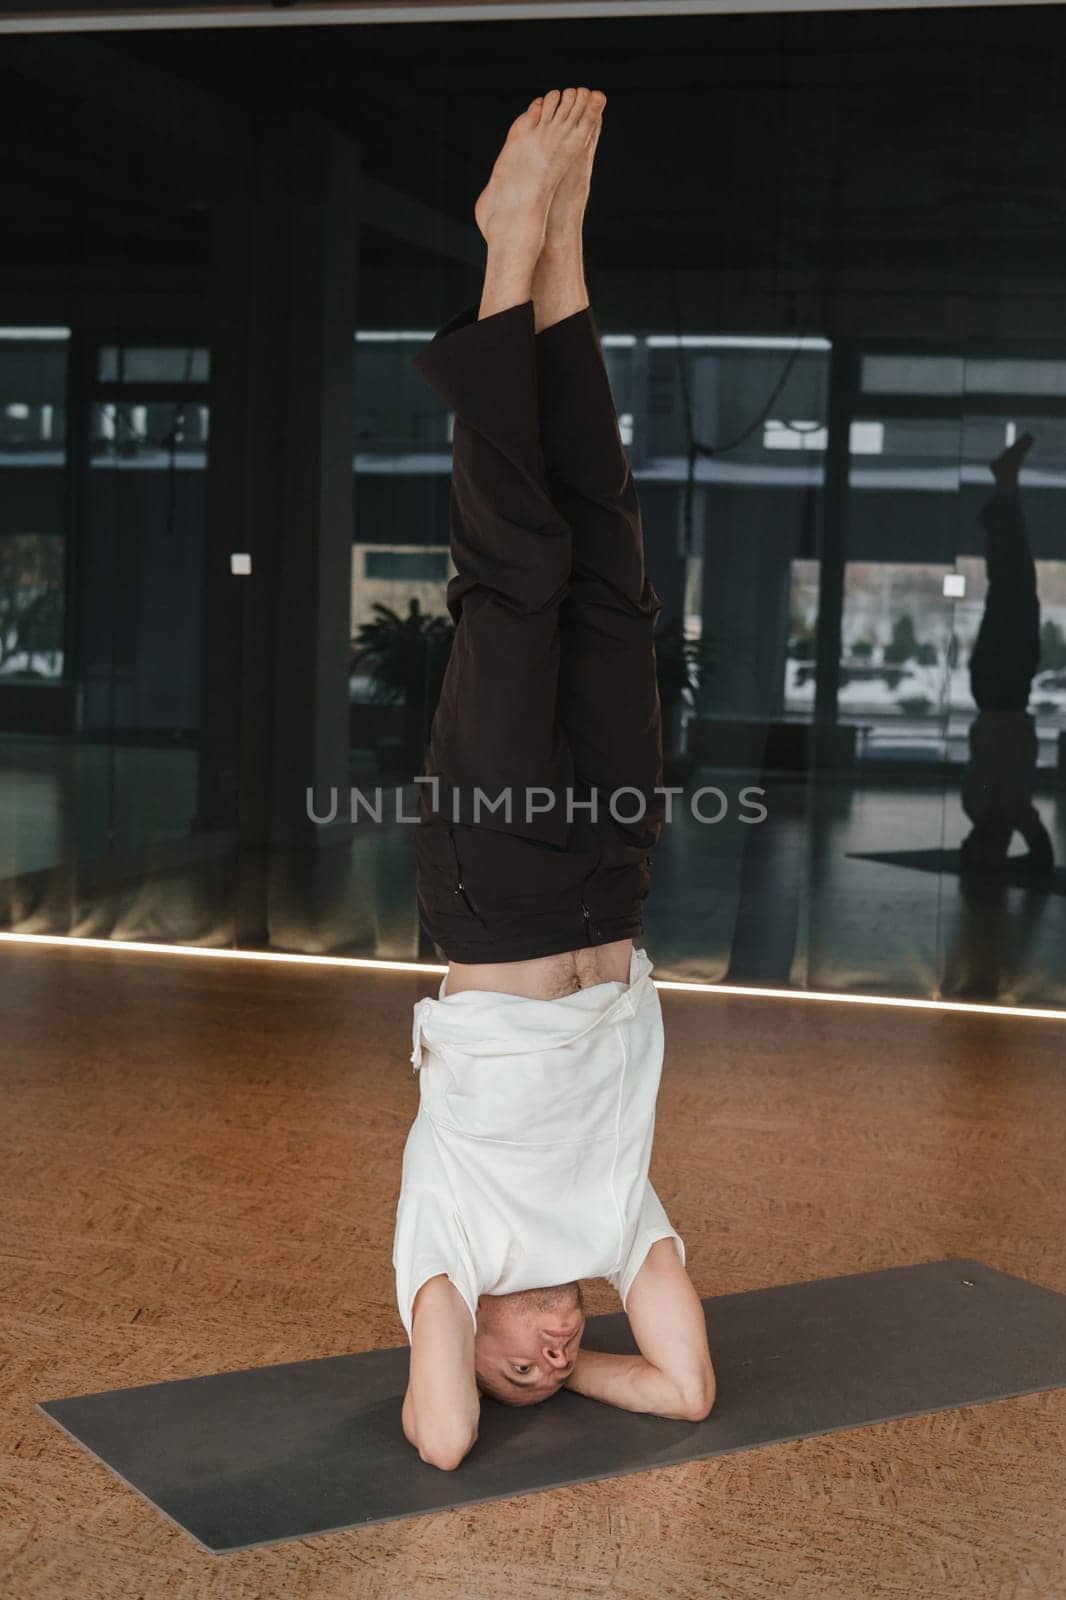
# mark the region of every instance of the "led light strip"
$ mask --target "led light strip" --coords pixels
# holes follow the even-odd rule
[[[253,961],[388,971],[401,971],[443,975],[448,968],[439,964],[395,960],[238,949],[59,935],[47,935],[0,931],[1,942],[155,953]],[[1019,1018],[1066,1021],[1066,1009],[1026,1007],[885,996],[876,996],[679,980],[652,980],[659,990],[854,1005]]]
[[[0,932],[0,941],[43,945],[116,950],[269,962],[373,969],[443,973],[444,967],[417,962],[268,951],[259,951],[217,947],[191,946],[169,943],[57,935],[46,935],[12,932]]]

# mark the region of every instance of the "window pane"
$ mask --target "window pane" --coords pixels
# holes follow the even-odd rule
[[[66,382],[68,345],[67,330],[10,326],[0,330],[0,680],[7,683],[55,684],[63,675],[65,531],[64,510],[66,451]]]
[[[204,347],[106,346],[101,347],[98,354],[97,375],[100,381],[142,383],[201,383],[209,380],[209,351]]]

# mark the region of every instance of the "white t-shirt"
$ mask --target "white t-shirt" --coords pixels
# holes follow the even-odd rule
[[[393,1250],[398,1310],[410,1340],[413,1302],[422,1283],[443,1272],[463,1296],[476,1326],[478,1298],[604,1276],[626,1302],[630,1288],[653,1242],[670,1236],[684,1264],[685,1246],[671,1225],[648,1176],[663,1051],[662,1013],[647,953],[634,947],[628,982],[608,981],[550,1001],[469,989],[448,997],[444,977],[437,1000],[427,996],[414,1006],[412,1063],[419,1074],[420,1105],[405,1146]]]

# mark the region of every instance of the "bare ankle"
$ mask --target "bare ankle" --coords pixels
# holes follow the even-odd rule
[[[534,275],[542,241],[541,235],[537,230],[517,227],[509,232],[504,232],[489,242],[479,315],[479,319],[532,299]]]
[[[478,320],[483,320],[500,312],[528,303],[532,298],[531,292],[520,284],[509,286],[505,284],[485,284],[479,304]]]
[[[587,296],[577,296],[564,301],[544,302],[534,296],[535,333],[541,333],[581,311],[588,309],[589,303]]]
[[[547,245],[539,258],[532,282],[532,295],[535,307],[536,328],[538,332],[587,307],[589,303],[580,250],[553,251]]]

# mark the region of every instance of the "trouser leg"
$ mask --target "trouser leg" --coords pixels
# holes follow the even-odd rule
[[[422,783],[415,849],[420,920],[442,956],[463,963],[523,960],[573,949],[591,939],[581,889],[597,858],[595,841],[580,821],[571,826],[565,801],[573,785],[573,756],[556,714],[561,656],[560,614],[570,583],[572,532],[548,493],[539,429],[532,303],[481,320],[470,310],[449,324],[415,364],[449,404],[455,418],[450,511],[451,547],[457,573],[448,586],[448,610],[457,627],[422,775],[439,779],[438,804],[428,783]],[[479,787],[490,800],[511,793],[512,815],[473,806]],[[525,812],[526,793],[547,789],[556,802],[549,810]]]
[[[587,307],[536,335],[536,348],[541,438],[551,496],[572,530],[572,570],[569,590],[560,612],[562,656],[559,691],[559,718],[573,753],[576,781],[598,792],[601,805],[616,793],[618,815],[635,819],[619,825],[624,841],[635,851],[648,851],[659,837],[663,813],[661,717],[653,636],[662,604],[645,571],[643,532],[638,494],[621,438],[613,397],[593,314]]]
[[[530,301],[477,322],[467,313],[444,329],[414,364],[455,412],[450,512],[451,551],[457,571],[448,586],[447,602],[456,630],[423,773],[441,780],[436,806],[430,785],[422,784],[422,816],[488,828],[563,848],[569,835],[564,794],[574,775],[569,744],[556,716],[561,650],[559,616],[571,582],[572,531],[549,494],[540,439],[533,306]],[[496,811],[475,794],[479,788],[491,803],[510,796]]]
[[[455,961],[520,960],[635,935],[642,929],[641,904],[649,889],[649,851],[659,829],[661,738],[652,636],[661,603],[644,574],[640,516],[595,330],[574,325],[536,337],[529,303],[478,322],[470,311],[455,319],[416,363],[455,412],[451,513],[452,550],[457,570],[447,595],[457,633],[423,772],[443,780],[439,813],[424,785],[416,848],[422,921],[443,953]],[[560,803],[532,818],[471,813],[470,786],[487,790],[547,788]],[[617,798],[629,822],[613,820],[605,804],[596,823],[576,807],[572,823],[565,799],[596,790],[608,804],[619,787],[638,791]],[[460,823],[449,807],[458,792]]]
[[[982,506],[978,517],[985,531],[985,557],[988,586],[980,628],[970,658],[971,689],[980,710],[1025,710],[1040,657],[1040,615],[1035,566],[1029,544],[1021,499],[1018,491],[998,489]]]
[[[970,730],[970,763],[962,783],[963,807],[975,826],[962,845],[963,865],[995,865],[1006,860],[1013,831],[1020,831],[1028,844],[1034,864],[1049,866],[1053,861],[1051,842],[1033,802],[1038,752],[1035,724],[1026,709],[1040,655],[1040,612],[1035,567],[1018,490],[999,487],[982,505],[978,517],[985,531],[985,555],[988,586],[982,620],[970,660],[971,689],[980,712]]]

